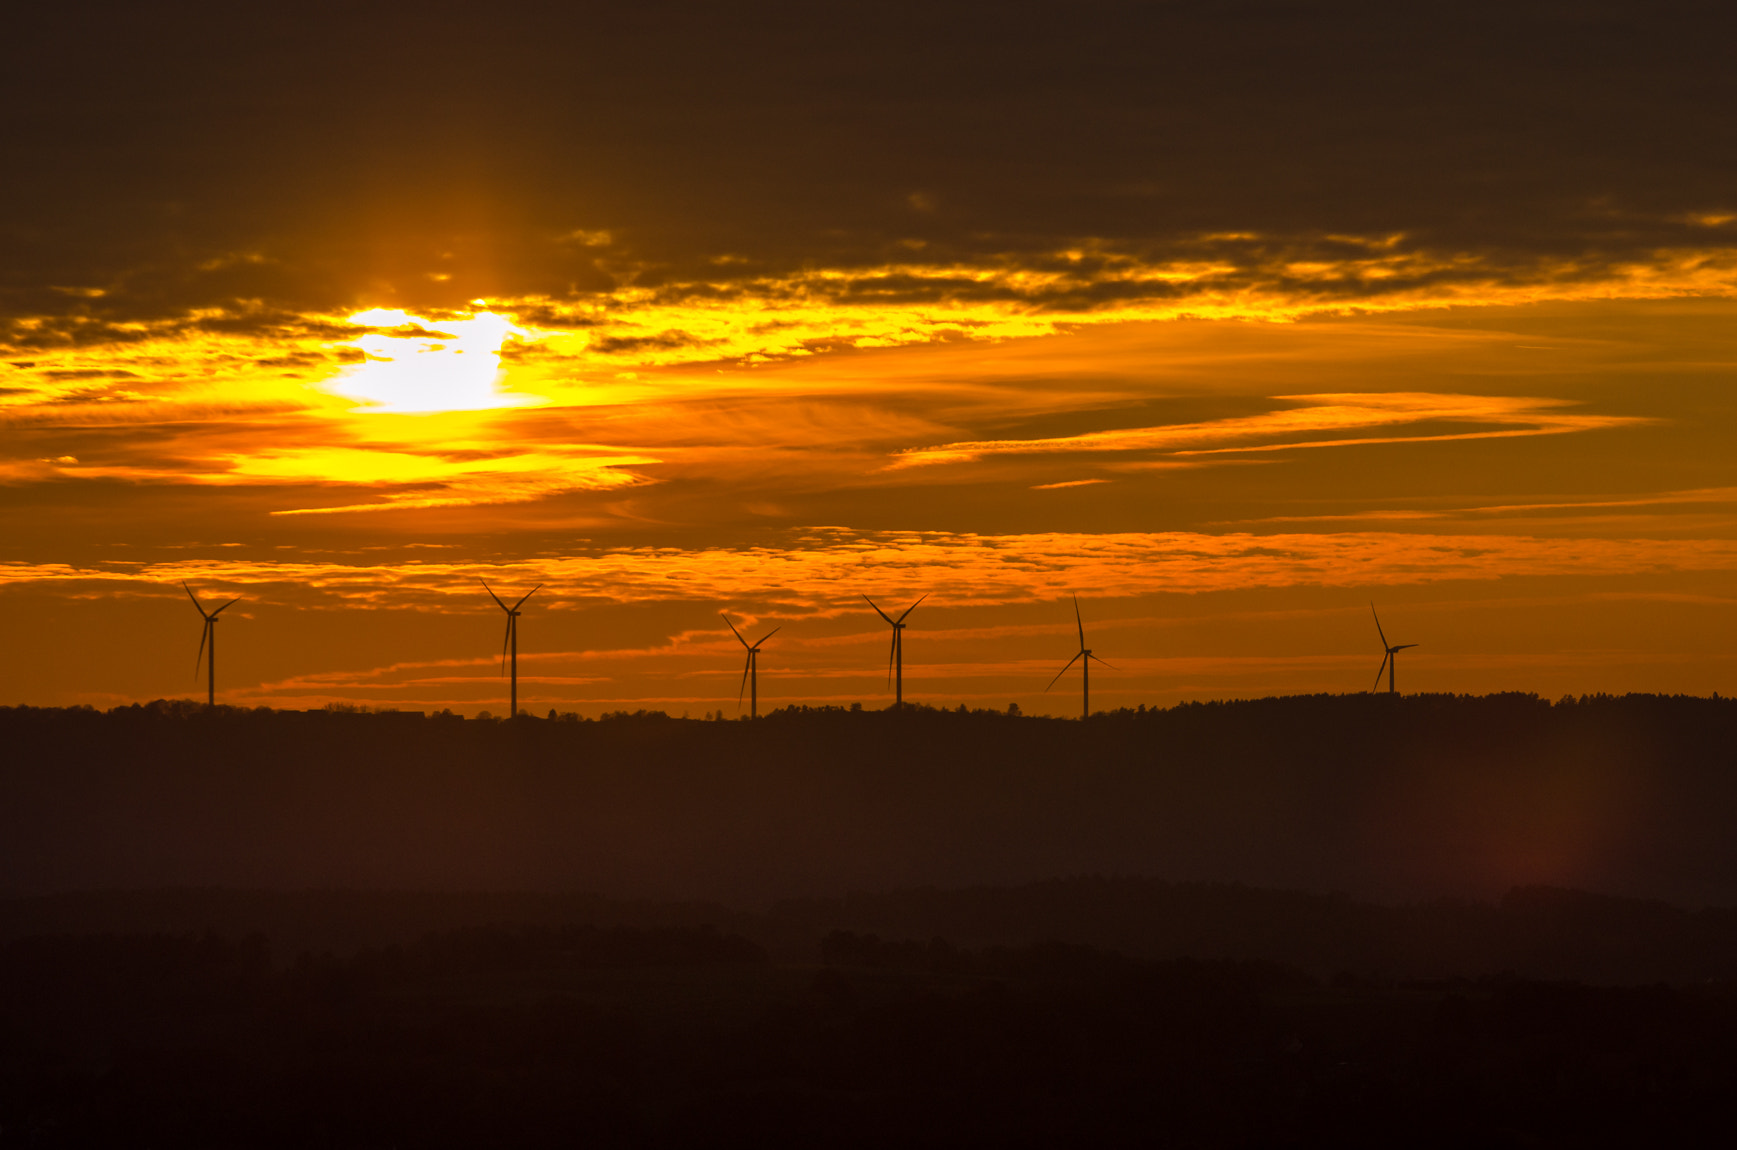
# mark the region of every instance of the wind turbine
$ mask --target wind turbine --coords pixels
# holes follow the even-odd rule
[[[892,639],[889,660],[889,677],[895,686],[895,708],[902,708],[902,633],[906,625],[904,619],[927,597],[926,593],[902,613],[896,620],[890,617],[869,599],[864,595],[865,601],[892,627]]]
[[[208,707],[214,707],[215,693],[215,626],[222,611],[240,600],[233,599],[212,611],[207,612],[184,580],[183,586],[204,621],[199,651],[196,657],[195,680],[202,659],[207,667]]]
[[[1046,694],[1077,660],[1081,662],[1082,670],[1083,711],[1081,719],[1088,719],[1090,715],[1089,696],[1089,664],[1094,660],[1107,667],[1111,666],[1093,653],[1085,644],[1085,638],[1076,595],[1074,600],[1080,647],[1075,656],[1062,668],[1045,689]]]
[[[541,583],[509,607],[479,578],[484,588],[507,615],[507,621],[502,656],[504,672],[510,651],[511,669],[510,706],[509,717],[516,718],[518,714],[517,701],[517,624],[522,604],[543,585]]]
[[[751,719],[757,718],[757,658],[761,645],[782,627],[777,627],[750,646],[727,616],[721,613],[727,624],[747,651],[742,687],[739,691],[738,703],[740,707],[743,689],[749,693]]]
[[[1420,645],[1416,644],[1389,645],[1381,628],[1378,617],[1372,603],[1371,609],[1385,653],[1383,663],[1378,671],[1372,686],[1372,690],[1379,686],[1382,670],[1388,673],[1389,693],[1395,693],[1396,652]]]

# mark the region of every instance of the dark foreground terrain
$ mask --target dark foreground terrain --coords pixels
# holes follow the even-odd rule
[[[1737,703],[1715,698],[1356,697],[1284,699],[1105,714],[1084,723],[983,712],[785,711],[754,724],[647,716],[490,722],[396,714],[245,712],[167,704],[110,711],[0,710],[0,1147],[1070,1146],[1725,1146],[1737,1064]]]
[[[1737,701],[1646,695],[1547,702],[1524,694],[1482,697],[1361,695],[1301,697],[1098,714],[1086,723],[988,712],[787,710],[755,722],[690,721],[650,715],[496,722],[411,714],[239,711],[164,704],[108,711],[0,709],[0,894],[172,886],[303,888],[589,890],[612,896],[762,903],[770,899],[911,886],[1023,883],[1078,873],[1145,874],[1406,900],[1448,895],[1493,899],[1512,887],[1547,884],[1700,904],[1737,904]]]
[[[1502,972],[1424,981],[1345,971],[1324,978],[1289,963],[1239,958],[1142,957],[1064,941],[976,947],[839,930],[823,933],[804,960],[780,959],[748,937],[710,926],[469,926],[342,954],[278,955],[264,937],[147,933],[32,934],[0,944],[0,1146],[447,1147],[875,1146],[1538,1147],[1721,1145],[1737,1063],[1737,982],[1595,985]],[[1607,927],[1638,908],[1537,891],[1529,898]],[[149,916],[197,894],[144,896],[125,913]],[[614,907],[616,915],[692,914],[696,908]],[[995,902],[994,891],[953,895],[960,904]],[[1538,907],[1488,909],[1520,921]],[[749,925],[778,933],[771,916],[747,916]],[[108,895],[102,913],[113,914],[130,896]],[[89,902],[57,913],[91,915]]]

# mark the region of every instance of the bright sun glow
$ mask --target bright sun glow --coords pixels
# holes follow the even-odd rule
[[[535,398],[502,391],[501,347],[508,336],[526,334],[505,317],[485,310],[465,319],[430,322],[400,310],[371,309],[348,317],[350,322],[376,329],[350,342],[366,354],[366,362],[347,369],[331,386],[338,393],[363,401],[370,411],[409,413],[490,409],[538,403]]]

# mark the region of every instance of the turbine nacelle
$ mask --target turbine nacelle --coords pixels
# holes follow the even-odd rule
[[[510,607],[494,593],[484,580],[479,578],[479,583],[484,586],[485,590],[509,617],[515,617],[522,613],[518,610],[526,600],[544,585],[538,585],[524,595]]]
[[[196,608],[207,623],[214,623],[222,612],[235,603],[239,601],[239,596],[208,612],[185,581],[181,584]]]
[[[889,616],[864,594],[863,597],[882,619],[896,630],[902,630],[906,625],[903,621],[919,604],[927,598],[927,592],[898,616],[896,620]]]

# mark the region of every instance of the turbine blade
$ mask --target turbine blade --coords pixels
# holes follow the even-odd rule
[[[543,584],[539,584],[523,596],[514,604],[512,609],[516,611],[527,599],[543,586]]]
[[[205,621],[202,627],[201,638],[194,670],[194,679],[197,680],[204,656],[207,639],[211,632],[212,625],[210,617],[206,617]]]
[[[752,665],[752,653],[750,652],[749,656],[745,659],[744,670],[738,696],[738,706],[740,706],[746,690],[749,675]]]
[[[1398,652],[1396,651],[1412,648],[1421,644],[1412,643],[1414,644],[1407,644],[1393,647],[1392,651]]]
[[[490,596],[504,611],[511,611],[506,605],[489,587],[484,580],[479,578],[479,582],[483,585]]]
[[[1389,646],[1385,638],[1384,632],[1381,627],[1379,621],[1378,614],[1376,614],[1375,609],[1371,603],[1372,616],[1374,617],[1380,638],[1385,649]]]
[[[1045,688],[1046,693],[1072,666],[1086,652],[1082,651],[1074,656],[1056,675]]]
[[[224,610],[228,607],[239,601],[240,596],[225,603],[210,613],[210,617],[214,619]]]
[[[1076,622],[1078,629],[1081,650],[1085,650],[1085,639],[1083,631],[1083,621],[1081,618],[1077,599],[1077,595],[1073,596],[1076,615]]]
[[[506,671],[506,665],[508,650],[513,635],[513,618],[509,613],[503,640],[503,645],[501,659],[501,669],[500,674],[504,675]]]
[[[203,617],[208,617],[203,607],[188,585],[183,580],[183,586],[196,608]]]
[[[781,625],[769,632],[753,645],[753,650],[758,650],[760,646],[781,629]]]
[[[1379,668],[1371,689],[1373,691],[1379,687],[1382,674],[1386,671],[1389,659],[1391,659],[1391,653],[1387,653],[1384,657],[1383,661]]]
[[[892,685],[894,670],[894,662],[897,654],[898,646],[898,628],[895,626],[892,633],[893,637],[889,652],[888,675],[888,687]]]
[[[734,626],[733,622],[730,621],[727,615],[721,613],[721,615],[744,648],[748,648],[749,646],[738,630]]]
[[[865,595],[863,597],[876,612],[891,626],[896,626],[895,622],[871,600]]]
[[[1088,654],[1089,658],[1112,670],[1120,670],[1093,654]]]
[[[902,622],[923,600],[927,598],[927,592],[902,613],[899,617],[898,622]]]

